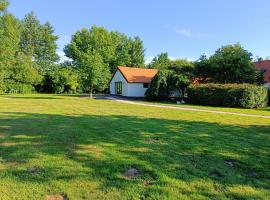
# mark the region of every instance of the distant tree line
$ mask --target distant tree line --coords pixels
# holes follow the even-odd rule
[[[63,63],[59,63],[59,57],[57,53],[57,44],[58,36],[54,34],[54,29],[50,23],[41,24],[33,12],[29,13],[21,20],[18,19],[6,10],[9,4],[8,0],[0,0],[0,93],[14,92],[25,93],[35,92],[54,93],[88,92],[97,91],[105,91],[108,87],[108,83],[113,72],[119,64],[132,67],[137,66],[144,67],[144,49],[142,40],[138,37],[131,38],[122,33],[115,31],[109,31],[102,27],[93,26],[91,29],[82,29],[74,34],[69,44],[67,44],[64,50],[65,54],[72,61]]]
[[[145,65],[145,51],[142,40],[138,37],[130,37],[117,31],[109,31],[102,27],[93,26],[89,29],[83,28],[74,33],[69,44],[66,45],[64,49],[65,54],[70,60],[63,63],[59,63],[59,57],[57,53],[57,44],[58,36],[54,34],[54,29],[49,22],[42,24],[33,12],[26,15],[22,20],[18,19],[6,10],[9,4],[7,0],[0,0],[0,93],[14,92],[25,93],[33,92],[54,93],[80,93],[107,92],[110,79],[117,66],[141,67],[154,68],[161,70],[154,79],[147,93],[148,99],[165,99],[169,97],[173,91],[178,91],[183,96],[188,85],[192,83],[242,83],[263,84],[262,74],[255,71],[252,61],[252,54],[246,50],[239,44],[223,46],[215,52],[212,56],[208,57],[204,55],[194,62],[183,59],[171,60],[167,53],[162,53],[156,56],[149,65]]]
[[[167,53],[162,53],[155,57],[148,66],[150,68],[156,68],[161,70],[154,79],[146,94],[147,99],[152,100],[168,100],[175,91],[179,91],[183,98],[185,95],[185,89],[192,83],[218,83],[222,84],[237,83],[239,84],[246,83],[258,85],[263,85],[263,74],[255,70],[252,59],[252,54],[246,50],[239,44],[227,45],[220,48],[212,55],[208,57],[203,54],[197,61],[193,62],[181,59],[177,60],[170,60]]]

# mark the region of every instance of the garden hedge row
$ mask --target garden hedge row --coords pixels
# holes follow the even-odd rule
[[[264,87],[260,86],[253,85],[247,84],[201,84],[199,85],[192,85],[188,88],[187,92],[188,96],[188,102],[193,104],[213,106],[232,107],[251,108],[255,108],[266,107],[268,103],[268,89]]]

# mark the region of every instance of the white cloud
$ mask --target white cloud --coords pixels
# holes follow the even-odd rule
[[[72,61],[67,57],[66,57],[64,52],[62,51],[57,51],[58,56],[59,54],[60,60],[59,62],[61,63],[67,61]]]
[[[188,38],[189,38],[193,35],[191,30],[189,29],[181,28],[177,28],[175,31],[176,33]]]
[[[147,56],[145,59],[145,63],[148,64],[150,64],[154,57],[155,56]]]

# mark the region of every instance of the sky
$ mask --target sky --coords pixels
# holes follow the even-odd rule
[[[185,58],[191,60],[197,60],[202,54],[211,55],[222,45],[240,43],[244,48],[253,53],[254,58],[259,57],[266,57],[270,56],[270,15],[269,11],[270,5],[270,0],[112,0],[114,1],[106,0],[10,0],[10,6],[8,10],[20,19],[33,10],[43,24],[48,21],[55,27],[55,33],[59,36],[58,45],[58,52],[63,58],[63,47],[68,44],[72,35],[78,30],[82,28],[89,28],[93,25],[102,26],[110,30],[117,30],[133,37],[138,36],[143,40],[145,49],[146,59],[148,63],[153,57],[162,52],[168,52],[169,56],[174,59],[179,58]]]

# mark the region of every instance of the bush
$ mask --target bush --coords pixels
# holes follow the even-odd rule
[[[151,83],[149,88],[148,89],[145,94],[146,99],[152,101],[158,100],[159,101],[166,101],[171,99],[172,98],[180,98],[182,94],[183,95],[185,90],[190,83],[190,82],[187,76],[183,74],[178,74],[175,72],[171,70],[160,70],[154,78]]]
[[[188,95],[188,102],[194,104],[203,105],[216,106],[231,107],[254,108],[266,107],[268,100],[268,91],[266,87],[247,84],[202,84],[198,85],[193,85],[189,87],[187,91]]]
[[[14,93],[27,94],[36,93],[36,92],[35,88],[31,85],[30,84],[14,83],[7,83],[6,86],[6,92],[9,93]]]

